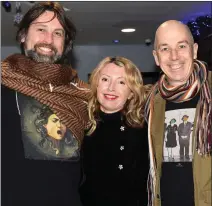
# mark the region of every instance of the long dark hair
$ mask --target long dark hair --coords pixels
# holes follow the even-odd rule
[[[21,50],[23,54],[24,52],[24,48],[23,44],[21,40],[27,33],[31,23],[35,20],[46,11],[50,11],[54,12],[54,16],[53,17],[49,22],[52,20],[57,16],[58,20],[64,29],[65,31],[65,35],[64,50],[63,55],[65,55],[72,49],[74,40],[76,35],[76,28],[72,21],[67,17],[63,8],[59,3],[55,2],[39,2],[34,5],[24,16],[21,22],[20,22],[16,37],[16,39],[20,44]]]

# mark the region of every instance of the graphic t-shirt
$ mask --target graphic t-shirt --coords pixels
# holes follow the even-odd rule
[[[2,113],[1,130],[1,142],[2,147],[1,162],[2,166],[1,203],[5,206],[14,206],[18,205],[25,206],[81,206],[78,190],[80,182],[81,171],[79,151],[79,146],[78,142],[71,132],[55,114],[45,105],[41,104],[33,98],[16,92],[3,86],[2,85],[1,98]]]
[[[194,198],[193,177],[192,166],[193,150],[195,149],[193,146],[192,138],[194,122],[196,107],[199,97],[197,96],[189,101],[182,103],[175,103],[167,101],[166,104],[165,120],[164,125],[164,134],[163,157],[162,171],[161,184],[161,196],[162,206],[178,206],[194,206]]]
[[[20,114],[21,114],[21,122],[22,138],[24,147],[25,157],[31,159],[49,160],[53,160],[74,161],[79,160],[79,147],[78,143],[76,139],[71,132],[55,114],[46,106],[41,104],[33,98],[27,96],[17,92],[17,102]]]

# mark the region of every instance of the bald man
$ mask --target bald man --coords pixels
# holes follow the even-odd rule
[[[156,63],[161,69],[163,73],[158,81],[154,86],[147,102],[146,109],[146,116],[149,123],[149,134],[150,160],[151,166],[150,175],[151,195],[150,201],[152,206],[208,206],[212,204],[211,199],[211,166],[212,162],[211,158],[212,116],[212,102],[211,98],[212,84],[212,73],[207,68],[205,63],[197,59],[198,46],[194,41],[191,33],[188,27],[180,22],[173,20],[169,20],[160,25],[156,32],[153,54]],[[169,145],[173,145],[172,150],[173,153],[170,159],[166,142],[166,136],[167,128],[163,128],[171,119],[175,118],[178,127],[181,122],[181,120],[184,115],[188,116],[193,125],[191,137],[189,141],[189,153],[185,156],[180,155],[180,140],[177,131],[173,132],[173,136],[169,138]],[[177,142],[177,144],[171,144],[171,142]]]

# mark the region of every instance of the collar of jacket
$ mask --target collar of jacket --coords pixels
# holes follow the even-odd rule
[[[155,96],[154,102],[152,120],[152,124],[151,131],[150,133],[153,144],[153,148],[154,154],[156,158],[156,168],[158,169],[160,168],[163,156],[163,149],[164,133],[164,127],[165,115],[165,111],[166,101],[161,97],[159,93]]]

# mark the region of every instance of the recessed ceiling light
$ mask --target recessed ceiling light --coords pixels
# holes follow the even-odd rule
[[[132,28],[126,28],[121,30],[123,32],[135,32],[136,29]]]
[[[113,43],[119,43],[119,40],[115,39],[117,40],[113,40]]]

